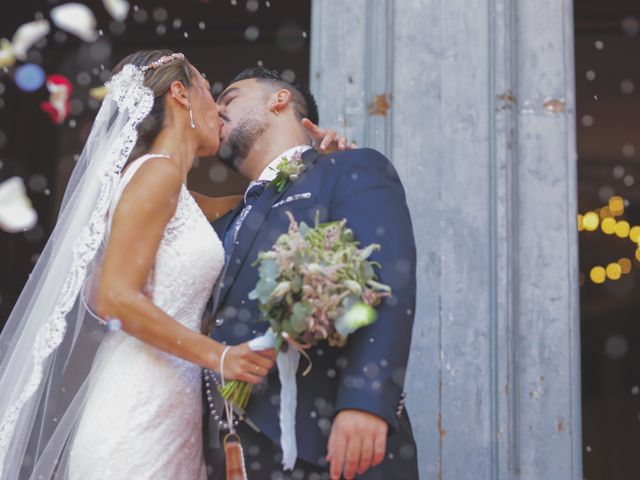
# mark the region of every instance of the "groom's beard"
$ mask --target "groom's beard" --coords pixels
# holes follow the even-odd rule
[[[268,126],[265,117],[260,118],[252,116],[256,112],[251,112],[241,121],[238,126],[232,130],[227,140],[222,142],[219,153],[220,160],[232,169],[238,171],[246,159],[249,153],[259,138],[266,130]]]

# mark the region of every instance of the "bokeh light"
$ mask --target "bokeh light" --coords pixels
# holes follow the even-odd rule
[[[624,201],[622,197],[618,196],[612,196],[608,203],[609,208],[613,215],[618,216],[622,215],[624,212]],[[624,171],[622,176],[624,175]]]
[[[630,230],[630,226],[628,222],[623,220],[618,222],[617,221],[615,228],[615,234],[620,238],[627,238],[629,235]]]
[[[632,262],[627,258],[622,258],[617,262],[620,266],[622,273],[623,274],[627,274],[631,272],[632,264]]]
[[[606,272],[603,266],[596,266],[591,269],[590,273],[590,277],[593,282],[597,284],[599,284],[603,283],[606,279]]]
[[[593,212],[589,212],[584,215],[583,220],[583,225],[585,230],[590,231],[594,231],[598,228],[599,224],[599,217],[597,213]]]
[[[45,82],[46,76],[44,70],[39,65],[33,64],[24,64],[17,68],[15,72],[15,83],[20,89],[26,92],[32,92],[41,88]]]
[[[616,263],[611,263],[607,265],[606,270],[606,276],[611,280],[619,280],[622,274],[622,269],[619,263],[615,262]]]
[[[601,229],[604,233],[608,234],[612,234],[615,232],[616,226],[617,221],[613,218],[609,217],[604,219],[603,219],[601,223]]]

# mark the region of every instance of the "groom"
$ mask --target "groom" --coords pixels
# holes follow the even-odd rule
[[[249,479],[292,478],[296,479],[355,478],[370,480],[418,479],[416,448],[408,416],[405,410],[403,389],[411,339],[415,302],[415,247],[411,222],[403,188],[392,164],[379,152],[369,149],[358,149],[321,155],[311,148],[300,120],[305,117],[318,124],[317,106],[311,94],[299,84],[283,80],[277,73],[260,68],[251,68],[239,74],[217,99],[222,122],[220,155],[225,163],[252,181],[240,206],[214,223],[228,256],[226,266],[213,295],[210,332],[216,340],[235,345],[251,339],[267,330],[268,322],[261,322],[257,303],[247,297],[258,281],[258,269],[252,265],[259,253],[270,249],[279,235],[288,231],[289,221],[285,212],[291,212],[296,220],[313,225],[317,211],[321,222],[345,219],[362,246],[378,242],[383,248],[371,257],[382,265],[378,272],[379,281],[391,286],[393,294],[378,307],[377,322],[351,335],[345,348],[332,348],[324,341],[308,351],[313,367],[307,377],[300,374],[306,366],[303,359],[297,376],[298,390],[296,421],[298,457],[294,471],[282,473],[279,420],[279,379],[274,370],[260,388],[255,388],[246,411],[237,428],[242,440]],[[277,175],[276,168],[281,158],[290,157],[300,151],[307,169],[295,180],[289,181],[283,192],[268,183]],[[224,457],[218,449],[207,454],[208,470],[214,479],[224,478]],[[209,412],[215,418],[220,412]]]

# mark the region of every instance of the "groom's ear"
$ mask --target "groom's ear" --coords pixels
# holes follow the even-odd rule
[[[284,110],[289,104],[292,98],[292,94],[289,90],[285,89],[281,89],[272,94],[271,110],[276,109],[280,111]]]
[[[169,91],[169,95],[177,102],[185,107],[189,107],[189,92],[186,86],[181,82],[175,79],[170,85]]]

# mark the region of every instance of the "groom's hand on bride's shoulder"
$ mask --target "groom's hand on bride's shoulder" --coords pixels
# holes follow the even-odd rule
[[[335,130],[327,129],[323,129],[306,118],[304,118],[301,123],[304,128],[313,141],[314,148],[321,154],[328,154],[340,150],[353,149],[357,147],[354,143],[350,143],[346,137],[338,134]]]
[[[379,465],[385,456],[388,427],[386,421],[375,415],[359,410],[343,410],[338,413],[333,423],[328,443],[328,452],[327,459],[330,463],[330,474],[332,480],[339,480],[343,476],[347,479],[353,479],[356,473],[362,474],[372,467]]]

